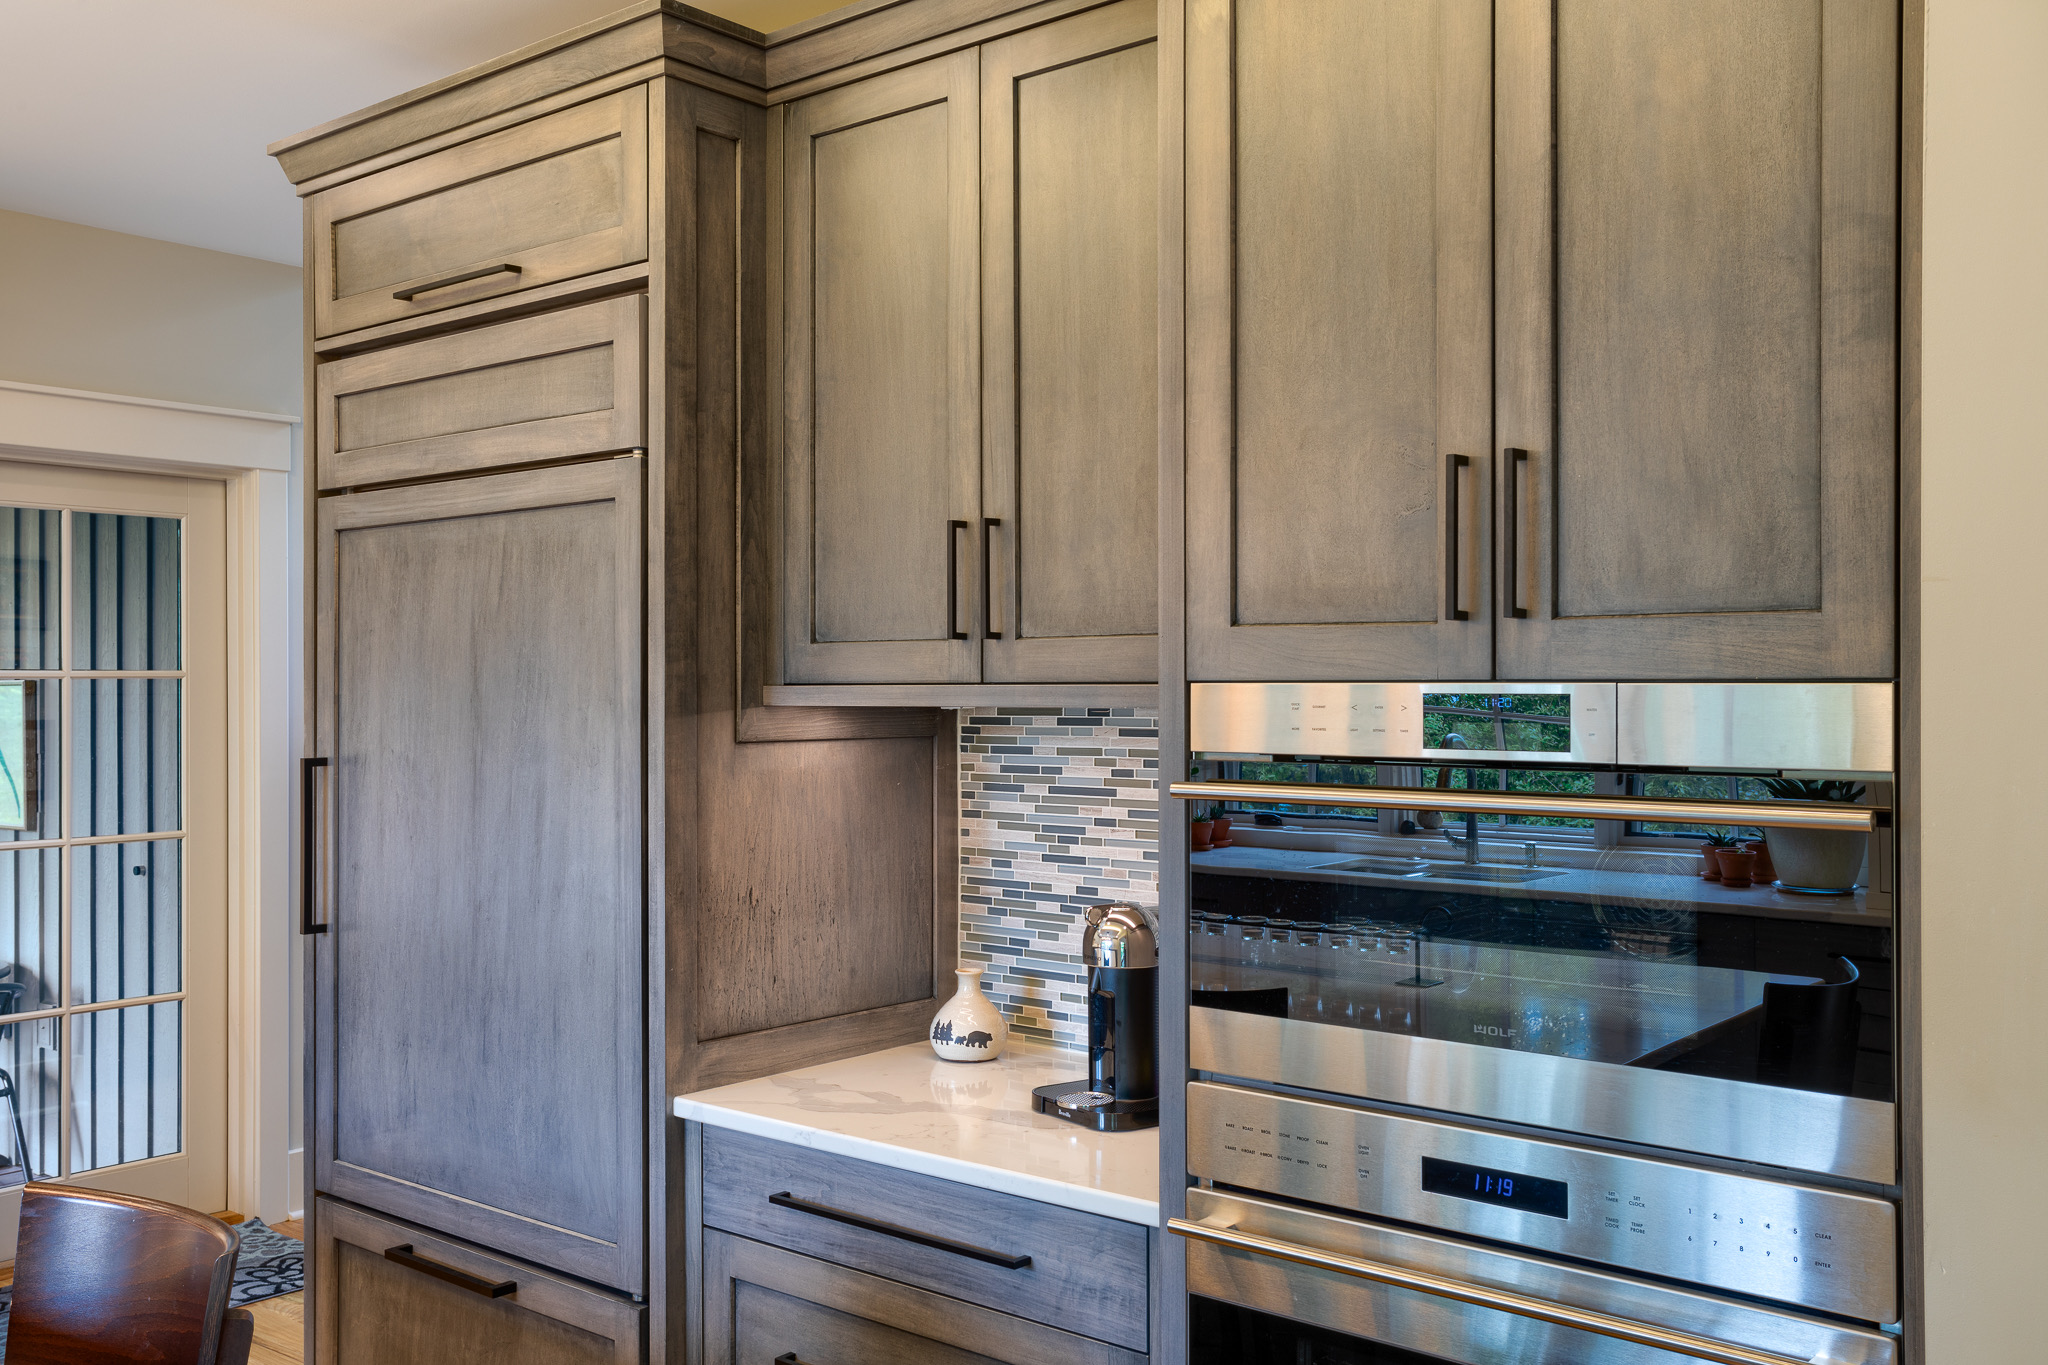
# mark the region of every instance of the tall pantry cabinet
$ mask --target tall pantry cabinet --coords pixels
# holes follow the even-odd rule
[[[954,966],[951,743],[931,712],[763,711],[758,704],[774,579],[775,453],[769,439],[766,228],[772,120],[759,37],[661,0],[647,3],[273,147],[307,204],[312,723],[304,780],[309,998],[310,1359],[324,1365],[681,1360],[681,1159],[666,1107],[675,1093],[917,1038]]]
[[[1894,672],[1898,3],[1885,0],[1186,0],[1187,671],[1192,679],[1888,678]]]

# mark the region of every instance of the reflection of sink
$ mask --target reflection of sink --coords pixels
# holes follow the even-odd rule
[[[1518,866],[1454,864],[1436,864],[1427,869],[1425,875],[1432,878],[1508,884],[1519,884],[1566,875],[1568,869],[1545,868]]]
[[[1345,871],[1395,877],[1416,877],[1428,874],[1432,866],[1425,860],[1413,857],[1379,856],[1375,855],[1357,858],[1317,869],[1326,872]]]

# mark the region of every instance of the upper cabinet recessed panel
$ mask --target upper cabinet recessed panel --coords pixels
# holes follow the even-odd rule
[[[1711,611],[1815,611],[1821,604],[1821,3],[1703,6],[1688,0],[1584,1],[1559,7],[1556,38],[1558,430],[1557,614],[1572,617]]]

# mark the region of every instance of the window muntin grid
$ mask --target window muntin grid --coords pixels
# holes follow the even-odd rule
[[[0,831],[0,1065],[15,1091],[34,1173],[58,1178],[183,1151],[185,929],[183,642],[183,527],[180,518],[36,507],[0,507],[0,677],[38,680],[39,818],[36,829]],[[18,1147],[11,1118],[0,1118],[0,1151]]]

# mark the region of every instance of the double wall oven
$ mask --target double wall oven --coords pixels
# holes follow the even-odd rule
[[[1886,1362],[1895,1359],[1899,1310],[1892,875],[1893,691],[1887,684],[1196,684],[1190,691],[1190,779],[1171,785],[1211,836],[1191,853],[1188,1163],[1195,1185],[1174,1231],[1186,1237],[1196,1362],[1665,1362]]]

